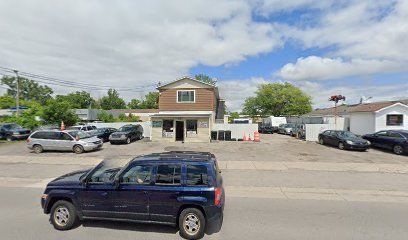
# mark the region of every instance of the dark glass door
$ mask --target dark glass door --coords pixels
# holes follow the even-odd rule
[[[184,141],[184,122],[182,121],[176,121],[176,141]]]

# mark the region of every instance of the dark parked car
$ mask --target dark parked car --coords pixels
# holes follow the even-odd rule
[[[188,239],[198,239],[204,236],[205,230],[219,231],[222,224],[225,198],[221,175],[214,155],[210,153],[198,152],[165,152],[139,156],[127,163],[122,161],[106,161],[102,162],[92,169],[88,170],[75,172],[59,177],[48,184],[41,199],[41,203],[44,213],[50,214],[50,221],[57,230],[67,230],[73,228],[80,220],[93,219],[166,224],[178,226],[181,236]]]
[[[143,138],[143,127],[140,125],[134,125],[128,124],[130,125],[125,125],[120,128],[119,128],[117,132],[113,133],[109,136],[109,140],[111,144],[118,143],[124,143],[128,144],[135,140],[139,140]]]
[[[370,146],[370,142],[348,131],[331,130],[327,130],[322,133],[319,134],[318,139],[320,144],[325,145],[329,145],[336,146],[340,149],[342,150],[346,149],[355,150],[367,150]]]
[[[97,130],[93,130],[95,131],[91,133],[96,136],[104,142],[108,142],[109,141],[109,137],[112,133],[117,132],[117,129],[115,128],[97,128]]]
[[[264,125],[260,124],[262,125],[259,125],[258,129],[260,133],[267,134],[273,134],[274,130],[271,126]]]
[[[368,140],[371,142],[372,146],[385,149],[391,150],[396,154],[400,155],[405,153],[406,155],[408,152],[408,131],[406,130],[389,130],[385,131],[380,131],[373,134],[368,134],[363,136],[363,138]]]
[[[306,134],[305,130],[306,130],[305,124],[295,124],[295,125],[292,130],[292,136],[293,136],[299,139],[304,139],[306,138]]]
[[[5,124],[0,124],[0,139],[5,139],[8,141],[19,140],[28,138],[31,132],[29,129],[26,129],[17,124],[13,123],[3,123]]]

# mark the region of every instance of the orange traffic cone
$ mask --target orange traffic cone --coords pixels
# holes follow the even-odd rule
[[[244,131],[243,140],[244,141],[248,141],[246,135]]]
[[[61,121],[61,126],[60,127],[61,131],[65,130],[65,125],[63,121]]]
[[[260,136],[259,132],[255,131],[254,134],[254,142],[260,142]]]

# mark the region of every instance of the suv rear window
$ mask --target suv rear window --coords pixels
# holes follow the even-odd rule
[[[162,185],[160,184],[167,185],[173,185],[180,184],[181,178],[181,165],[171,165],[165,164],[167,165],[159,165],[157,166],[156,183],[157,184]]]
[[[208,185],[208,178],[207,167],[204,165],[187,165],[187,185],[192,186],[204,185]]]

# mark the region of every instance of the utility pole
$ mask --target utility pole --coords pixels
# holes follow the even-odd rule
[[[17,80],[16,87],[17,87],[16,100],[16,115],[18,118],[19,114],[20,107],[19,104],[19,98],[20,92],[19,79],[18,70],[12,70],[15,72]]]
[[[337,130],[337,114],[338,116],[337,109],[337,105],[340,100],[341,100],[345,101],[346,97],[341,95],[334,95],[329,98],[329,101],[331,101],[335,102],[334,112],[335,120],[335,127]]]

